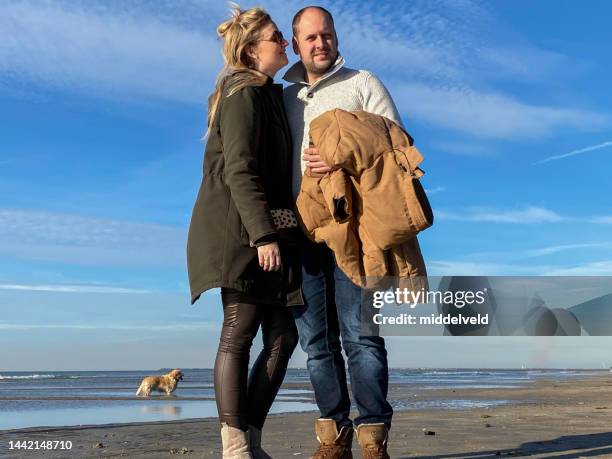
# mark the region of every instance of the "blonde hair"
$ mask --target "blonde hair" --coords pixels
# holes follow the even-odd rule
[[[230,19],[220,24],[217,28],[217,35],[223,39],[222,53],[225,64],[218,76],[214,91],[209,97],[207,126],[209,131],[215,115],[222,95],[227,86],[227,97],[248,86],[262,86],[267,80],[267,76],[253,68],[254,64],[248,54],[249,49],[259,37],[259,33],[262,28],[272,21],[270,16],[263,8],[257,7],[242,11],[238,5],[230,2],[231,14]]]

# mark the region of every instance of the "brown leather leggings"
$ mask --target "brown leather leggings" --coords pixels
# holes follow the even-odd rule
[[[263,305],[236,301],[236,295],[222,288],[222,298],[224,313],[224,320],[214,370],[214,387],[219,418],[221,422],[246,431],[249,424],[261,429],[284,378],[290,357],[297,344],[298,336],[291,311],[288,307]],[[253,365],[247,381],[250,348],[261,324],[263,349]]]

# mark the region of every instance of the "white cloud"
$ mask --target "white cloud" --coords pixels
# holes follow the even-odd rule
[[[591,151],[598,150],[603,148],[612,147],[612,141],[607,141],[602,143],[595,145],[579,149],[571,151],[571,152],[563,154],[551,156],[541,160],[534,162],[533,165],[537,165],[569,157],[586,153]]]
[[[431,144],[433,148],[440,150],[445,153],[469,156],[491,156],[495,153],[496,147],[483,144],[470,143],[462,141],[433,141]]]
[[[531,257],[535,257],[549,255],[570,250],[582,249],[587,248],[599,248],[612,247],[612,243],[583,243],[581,244],[569,244],[553,246],[545,247],[536,249],[526,250],[521,253],[526,256]]]
[[[515,79],[520,79],[524,81],[536,81],[556,71],[562,67],[567,68],[570,59],[566,56],[557,52],[550,51],[527,44],[520,46],[513,44],[502,44],[495,46],[484,46],[479,49],[478,58],[482,66],[478,71],[485,72],[490,72],[489,76],[505,77]]]
[[[409,2],[381,1],[375,3],[363,2],[335,2],[329,6],[335,16],[341,52],[350,57],[349,65],[382,72],[389,75],[389,79],[417,81],[435,85],[455,85],[464,86],[466,82],[466,72],[477,53],[474,48],[483,41],[482,34],[490,15],[475,1],[438,2],[430,0],[417,0]]]
[[[135,325],[101,324],[90,325],[88,324],[30,324],[8,323],[0,323],[0,330],[81,330],[90,331],[103,330],[128,331],[163,332],[176,332],[194,330],[218,330],[219,324],[215,322],[195,322],[193,323],[173,323],[162,325],[149,324]]]
[[[325,4],[335,15],[341,51],[349,57],[349,65],[374,70],[387,82],[406,120],[418,120],[480,138],[511,139],[543,137],[561,129],[596,130],[611,123],[608,115],[582,109],[543,103],[534,104],[494,89],[498,80],[519,79],[548,87],[548,77],[560,78],[573,63],[566,56],[540,48],[500,30],[501,22],[477,1],[436,2],[427,0],[404,3],[380,1],[374,8],[367,3],[342,1]],[[35,82],[40,85],[107,96],[120,95],[124,98],[142,96],[203,105],[222,62],[215,30],[217,24],[228,16],[226,3],[208,0],[176,2],[164,0],[155,3],[142,0],[97,3],[82,1],[37,2],[24,0],[4,2],[0,5],[0,81]],[[262,2],[281,27],[288,27],[293,14],[305,4],[296,0],[270,0]]]
[[[179,101],[204,103],[209,86],[221,64],[218,44],[212,27],[206,35],[194,28],[188,28],[183,24],[169,22],[167,17],[154,15],[155,11],[139,8],[130,10],[121,3],[112,10],[110,5],[93,5],[86,2],[24,2],[2,2],[0,9],[0,80],[24,80],[71,91],[77,90],[85,92],[153,97]]]
[[[431,123],[437,126],[466,133],[476,137],[507,139],[539,138],[552,135],[557,129],[566,128],[585,130],[592,130],[606,127],[610,122],[610,116],[579,109],[556,106],[537,105],[521,101],[514,97],[499,92],[475,90],[455,87],[437,88],[414,82],[413,84],[397,84],[391,88],[399,107],[405,107],[409,117]]]
[[[432,195],[430,194],[434,194],[443,192],[447,191],[445,187],[438,186],[430,189],[425,189],[426,193]]]
[[[525,265],[506,263],[496,263],[472,261],[450,260],[431,260],[427,262],[428,272],[430,276],[542,276],[612,276],[612,260],[593,262],[571,267],[566,267],[555,265]]]
[[[73,263],[86,265],[157,266],[184,266],[184,254],[187,229],[183,228],[146,223],[87,217],[76,215],[35,211],[13,210],[0,210],[0,253],[9,254],[22,258]]]
[[[460,213],[441,210],[435,210],[435,216],[441,219],[463,221],[488,222],[524,224],[549,223],[560,222],[567,219],[549,209],[533,206],[527,206],[517,210],[493,210],[478,208],[470,208]]]
[[[501,223],[524,224],[568,222],[590,223],[607,225],[612,223],[612,217],[608,216],[576,217],[561,215],[551,210],[541,207],[528,205],[521,208],[512,210],[504,209],[494,209],[479,207],[471,207],[458,211],[440,210],[434,209],[435,217],[443,220],[462,221],[485,222]],[[572,245],[570,246],[558,246],[562,248],[580,247],[578,245]],[[585,244],[590,247],[595,245]],[[597,244],[594,246],[601,245],[607,245],[605,244]]]
[[[576,68],[575,61],[562,54],[537,47],[511,31],[505,30],[508,26],[504,18],[497,19],[479,3],[470,1],[454,2],[415,1],[407,3],[377,2],[375,10],[356,3],[343,2],[335,9],[341,50],[350,57],[348,64],[382,73],[383,80],[389,88],[407,125],[414,121],[424,122],[479,138],[502,139],[531,139],[549,136],[561,129],[594,130],[607,126],[612,122],[608,114],[546,102],[546,92],[550,86],[549,79],[567,75],[567,68]],[[537,104],[499,89],[499,81],[525,82],[536,87],[542,85]],[[452,150],[461,154],[483,154],[474,148],[462,149],[458,146]]]
[[[471,263],[476,264],[489,262],[485,260],[495,260],[495,263],[503,263],[498,266],[513,266],[509,262],[516,263],[516,260],[521,260],[527,258],[533,258],[546,256],[569,251],[580,251],[581,255],[587,253],[587,249],[612,249],[612,242],[591,242],[587,243],[565,244],[521,250],[522,249],[510,250],[486,251],[472,252],[463,255],[461,258],[471,260],[465,263]],[[536,269],[557,269],[549,266],[543,267],[541,266]],[[595,253],[591,250],[591,253]]]
[[[64,293],[136,293],[140,294],[145,293],[152,293],[148,290],[138,289],[108,286],[88,285],[33,285],[11,284],[0,284],[0,290],[25,291],[38,291]]]
[[[544,275],[551,276],[612,276],[612,260],[603,261],[593,262],[582,265],[571,267],[550,269],[544,272]]]
[[[542,271],[542,267],[518,265],[498,263],[480,262],[472,262],[449,260],[431,260],[427,262],[428,274],[432,276],[516,276],[541,275]]]
[[[612,216],[599,216],[597,217],[593,217],[590,221],[594,223],[607,224],[612,224]]]

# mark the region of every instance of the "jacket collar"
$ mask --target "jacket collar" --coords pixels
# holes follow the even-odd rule
[[[226,73],[226,78],[232,78],[232,77],[241,73],[253,73],[242,69],[233,70],[235,69],[231,69]],[[268,75],[265,74],[261,72],[256,72],[266,77],[266,79],[263,85],[273,85],[274,83],[274,79]]]
[[[284,75],[283,78],[286,82],[293,83],[302,84],[310,87],[311,90],[325,80],[330,78],[340,70],[344,66],[345,62],[344,58],[339,54],[335,62],[330,69],[315,82],[311,85],[305,81],[305,69],[301,61],[296,62]]]

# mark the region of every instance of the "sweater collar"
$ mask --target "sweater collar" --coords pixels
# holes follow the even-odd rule
[[[288,71],[284,74],[283,79],[288,82],[291,83],[303,84],[311,87],[311,89],[315,87],[325,80],[329,78],[339,71],[344,66],[345,62],[344,58],[339,54],[335,62],[330,69],[315,82],[311,85],[305,81],[305,69],[301,61],[296,62],[293,66],[290,67]]]

